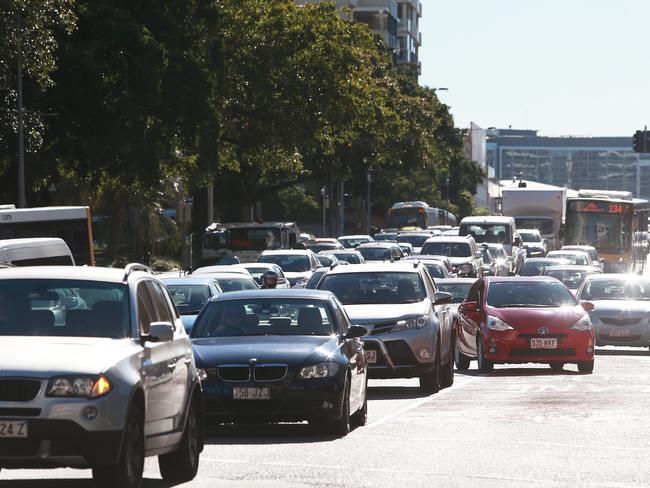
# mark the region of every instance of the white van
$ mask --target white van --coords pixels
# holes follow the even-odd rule
[[[20,238],[18,239],[12,239],[0,240],[0,263],[18,266],[64,265],[75,265],[74,259],[70,250],[65,241],[59,238]]]

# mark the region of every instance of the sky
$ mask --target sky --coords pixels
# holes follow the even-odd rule
[[[449,90],[437,92],[441,101],[450,106],[457,126],[467,128],[471,120],[483,127],[537,129],[541,135],[629,136],[650,122],[650,0],[421,0],[424,5],[420,28],[423,39],[420,55],[422,66],[421,84],[431,87],[445,87]]]

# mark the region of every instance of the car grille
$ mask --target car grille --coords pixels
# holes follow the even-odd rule
[[[613,341],[617,343],[634,342],[641,340],[642,336],[642,335],[638,334],[640,335],[617,336],[612,336],[610,335],[606,336],[608,342],[612,342]]]
[[[371,333],[371,335],[377,335],[387,333],[391,331],[396,325],[396,321],[390,321],[392,322],[387,322],[374,325],[374,327]]]
[[[232,382],[246,382],[250,380],[250,367],[246,365],[229,365],[225,366],[218,366],[217,371],[219,376],[222,380]]]
[[[41,409],[35,408],[0,408],[0,417],[37,417],[41,414]]]
[[[559,333],[555,334],[548,334],[544,335],[527,333],[522,333],[518,335],[518,337],[527,339],[534,338],[555,338],[559,340],[563,338],[567,337],[567,334],[563,334]]]
[[[571,348],[547,349],[521,349],[513,348],[510,352],[510,356],[519,356],[523,357],[538,356],[547,356],[551,357],[556,356],[572,356],[576,354],[575,349]]]
[[[638,324],[642,319],[641,317],[637,317],[621,318],[621,319],[613,317],[600,317],[600,321],[605,324],[619,326],[628,326]]]
[[[25,402],[33,400],[37,395],[41,386],[41,382],[37,380],[21,379],[2,379],[0,382],[0,401]]]
[[[384,344],[394,365],[413,365],[418,364],[408,345],[405,341],[386,341]]]
[[[0,457],[28,457],[36,455],[40,449],[41,439],[0,439]]]
[[[286,376],[288,369],[288,365],[257,365],[254,369],[254,377],[255,381],[263,382],[276,381],[281,381]]]

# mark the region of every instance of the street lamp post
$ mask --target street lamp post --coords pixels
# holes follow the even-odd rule
[[[326,187],[322,185],[321,189],[322,203],[322,237],[326,237]]]
[[[22,71],[22,53],[21,14],[19,11],[18,16],[18,48],[17,71],[17,100],[18,122],[18,207],[23,209],[26,205],[25,188],[24,146],[24,123],[23,100]]]
[[[450,212],[450,178],[449,175],[446,179],[446,209],[447,213],[446,218],[446,225],[449,225],[450,221],[449,210]]]
[[[367,233],[371,235],[372,217],[372,205],[371,196],[372,174],[370,167],[367,171],[367,214],[366,218],[367,222]]]

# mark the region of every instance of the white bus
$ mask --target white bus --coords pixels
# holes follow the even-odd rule
[[[71,251],[76,265],[95,265],[90,208],[85,206],[17,208],[13,205],[0,205],[0,239],[32,238],[39,237],[53,237],[63,239]]]

